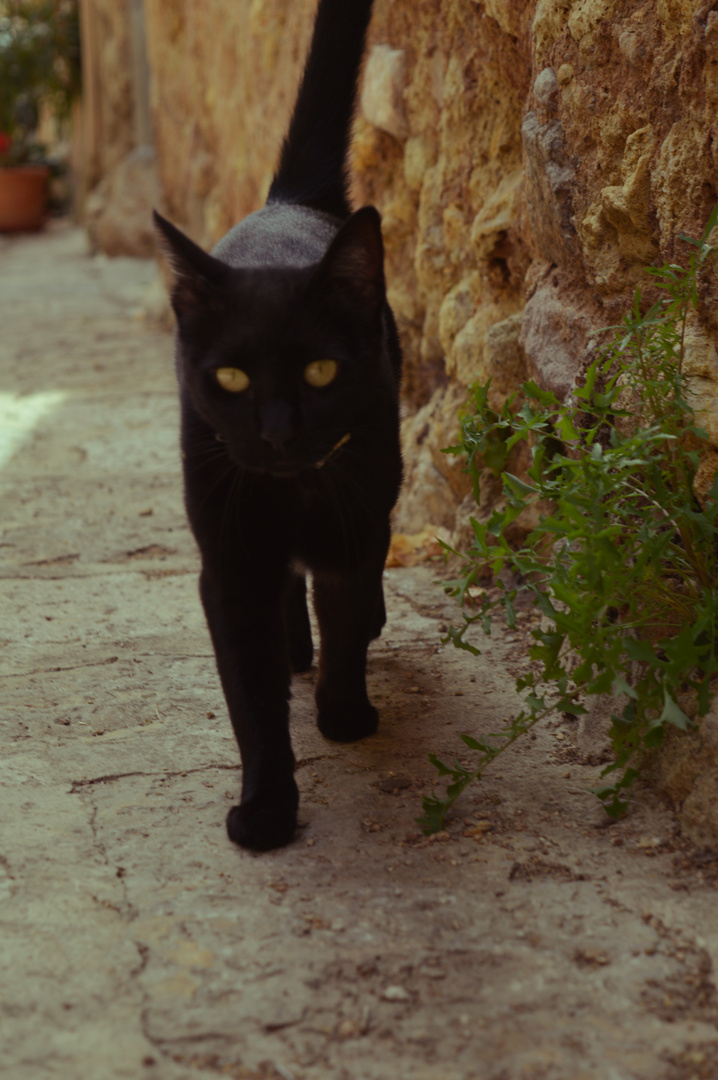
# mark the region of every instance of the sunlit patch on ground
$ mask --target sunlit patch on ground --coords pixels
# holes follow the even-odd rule
[[[0,391],[0,467],[6,465],[21,443],[45,415],[60,405],[67,395],[64,391],[48,391],[24,396]]]

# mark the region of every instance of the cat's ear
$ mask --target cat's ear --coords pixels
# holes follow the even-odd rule
[[[162,248],[167,256],[174,274],[174,284],[171,296],[171,302],[178,319],[185,315],[221,309],[222,305],[219,288],[228,275],[229,267],[207,253],[157,212],[153,210],[153,220],[160,238]]]
[[[348,299],[354,298],[363,305],[374,309],[383,303],[385,298],[384,257],[380,215],[373,206],[366,206],[354,213],[337,233],[322,261],[321,272],[322,279],[332,288]]]

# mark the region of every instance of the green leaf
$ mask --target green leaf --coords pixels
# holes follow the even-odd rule
[[[556,428],[561,439],[565,442],[569,442],[579,440],[580,435],[574,425],[571,417],[566,413],[562,413],[559,417],[556,423]]]
[[[665,727],[661,725],[650,727],[643,737],[644,745],[648,748],[654,748],[660,746],[664,740],[665,734]]]
[[[428,754],[429,760],[436,768],[440,775],[453,775],[453,769],[448,766],[435,755],[433,754]]]
[[[637,699],[638,695],[634,688],[628,684],[620,673],[615,675],[613,679],[612,692],[615,694],[624,694],[635,700]]]
[[[695,727],[695,726],[688,716],[683,712],[665,687],[664,688],[664,706],[660,717],[653,726],[663,725],[667,723],[680,729],[685,731]]]
[[[421,826],[424,835],[432,835],[442,830],[444,825],[445,816],[449,808],[447,804],[433,797],[423,797],[422,803],[424,814],[414,820]]]
[[[523,481],[518,477],[508,472],[503,472],[504,483],[517,493],[521,495],[532,495],[536,493],[535,487]]]
[[[464,640],[463,635],[467,627],[458,628],[451,626],[447,632],[448,638],[455,647],[468,652],[476,656],[481,655],[481,650]]]
[[[657,659],[655,651],[652,645],[648,641],[635,639],[630,637],[626,637],[623,643],[626,652],[630,659],[647,663],[653,667],[657,665]]]
[[[496,508],[487,522],[487,529],[490,534],[497,538],[501,537],[504,529],[507,515],[501,512]]]
[[[487,536],[488,530],[486,525],[479,522],[472,516],[469,520],[475,536],[479,544],[481,550],[487,549]]]
[[[471,774],[466,774],[468,775],[462,776],[447,787],[446,792],[451,805],[463,791],[472,778]]]
[[[702,239],[705,244],[708,241],[712,232],[718,224],[718,203],[716,203],[709,217],[704,230]]]
[[[522,384],[522,389],[526,396],[536,400],[543,406],[553,405],[558,406],[560,403],[554,394],[541,388],[533,381],[529,381]]]

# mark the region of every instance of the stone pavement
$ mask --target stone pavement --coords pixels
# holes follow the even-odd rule
[[[238,760],[197,596],[197,555],[182,512],[170,336],[141,316],[152,264],[88,257],[81,232],[61,224],[38,236],[0,240],[0,708],[2,752],[0,767],[0,1042],[7,1080],[207,1080],[216,1076],[321,1080],[691,1080],[718,1076],[718,1021],[714,971],[718,942],[715,890],[695,859],[682,849],[668,812],[644,792],[629,820],[608,828],[587,788],[598,776],[570,718],[559,718],[496,766],[481,788],[466,794],[444,836],[426,841],[413,822],[435,775],[426,755],[461,753],[457,733],[493,731],[514,706],[513,672],[526,647],[511,636],[494,638],[480,660],[439,645],[454,605],[432,581],[436,567],[388,571],[389,625],[370,657],[370,691],[383,716],[379,735],[351,747],[327,743],[313,725],[312,674],[294,681],[293,726],[302,801],[298,837],[289,848],[262,856],[239,851],[226,840],[223,817],[239,789]]]

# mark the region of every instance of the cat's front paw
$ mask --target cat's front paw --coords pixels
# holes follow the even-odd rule
[[[293,790],[280,794],[274,791],[268,793],[260,792],[241,804],[230,809],[226,820],[228,835],[233,842],[243,847],[258,851],[267,851],[290,843],[296,830],[298,801],[298,791],[296,784],[292,781]]]
[[[359,705],[354,703],[350,705],[344,704],[319,707],[317,721],[320,732],[327,738],[339,742],[354,742],[375,733],[378,727],[378,712],[368,701]]]

